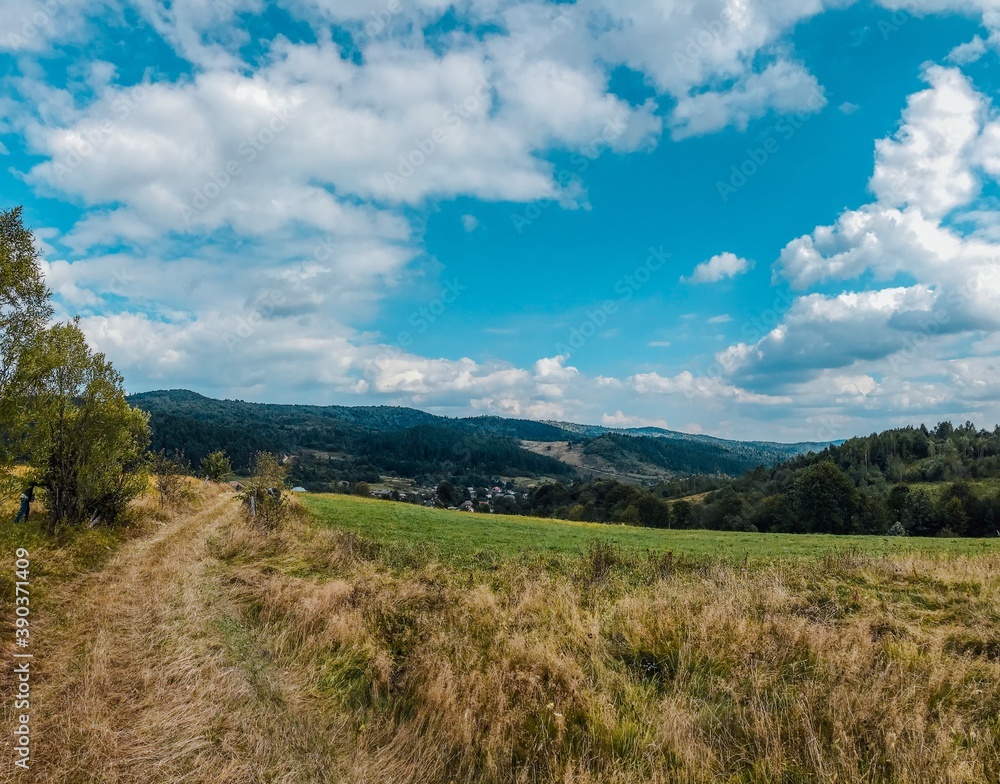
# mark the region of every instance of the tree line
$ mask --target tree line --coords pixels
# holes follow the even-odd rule
[[[857,438],[768,467],[761,465],[737,478],[704,475],[679,478],[648,488],[622,484],[613,480],[540,485],[511,511],[522,514],[609,523],[754,532],[993,537],[1000,535],[1000,480],[1000,451],[1000,425],[992,430],[978,429],[971,421],[957,427],[946,421],[929,430],[926,426],[898,428]]]

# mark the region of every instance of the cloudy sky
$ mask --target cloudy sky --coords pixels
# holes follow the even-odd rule
[[[491,414],[631,426],[649,424],[725,436],[787,440],[839,438],[899,424],[971,419],[986,427],[1000,421],[1000,68],[999,0],[730,0],[586,0],[561,4],[516,0],[208,0],[0,0],[0,208],[22,204],[42,247],[46,276],[63,317],[79,315],[89,339],[123,371],[129,391],[185,387],[213,396],[272,402],[410,405],[448,415]]]

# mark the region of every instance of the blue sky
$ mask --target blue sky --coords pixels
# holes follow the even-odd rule
[[[709,2],[584,0],[560,4],[514,0],[332,2],[325,0],[94,3],[0,0],[11,31],[0,35],[0,208],[22,204],[39,240],[61,318],[79,315],[90,342],[116,362],[130,391],[184,386],[214,396],[281,402],[411,405],[449,415],[490,414],[675,429],[775,440],[824,439],[945,418],[998,423],[1000,319],[993,304],[1000,291],[1000,122],[994,100],[1000,81],[1000,13],[991,2]]]

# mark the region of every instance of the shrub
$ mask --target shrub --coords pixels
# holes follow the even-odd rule
[[[268,530],[274,530],[282,523],[287,515],[287,504],[283,493],[285,470],[273,454],[262,452],[255,456],[254,461],[253,476],[241,496],[246,506],[246,516],[252,526]]]
[[[211,481],[218,482],[224,481],[226,477],[232,473],[232,467],[229,459],[223,451],[215,451],[203,458],[200,464],[200,473]]]

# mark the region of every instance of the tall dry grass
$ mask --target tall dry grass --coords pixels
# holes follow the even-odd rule
[[[145,524],[95,571],[88,574],[52,574],[50,560],[73,560],[79,540],[34,554],[40,600],[32,615],[31,771],[19,774],[14,768],[11,744],[0,747],[0,781],[112,784],[155,784],[159,782],[272,782],[288,784],[319,780],[334,770],[335,758],[344,754],[319,740],[324,734],[298,718],[282,695],[285,687],[266,666],[266,655],[243,637],[238,619],[242,610],[229,604],[225,583],[206,544],[225,524],[239,524],[240,505],[228,488],[191,482],[186,502],[162,510],[154,496],[145,497],[136,511]],[[2,710],[5,742],[16,724],[10,702],[5,699]],[[12,684],[7,667],[0,678],[5,690]]]
[[[465,782],[1000,782],[1000,559],[871,558],[861,554],[842,554],[811,562],[749,564],[628,557],[600,545],[576,561],[510,561],[475,571],[413,560],[349,534],[340,535],[297,522],[267,537],[234,526],[219,550],[249,627],[274,660],[301,682],[302,710],[312,715],[349,717],[351,755],[348,781],[426,784]]]
[[[147,782],[407,784],[705,782],[1000,782],[1000,558],[883,558],[845,552],[814,561],[747,563],[628,555],[599,544],[577,558],[483,558],[472,568],[434,561],[417,547],[383,545],[315,525],[302,511],[273,533],[252,529],[228,489],[199,485],[191,509],[147,510],[147,533],[122,545],[99,572],[51,584],[40,624],[33,711],[36,768],[22,781],[117,784]],[[4,750],[0,781],[11,769]]]

